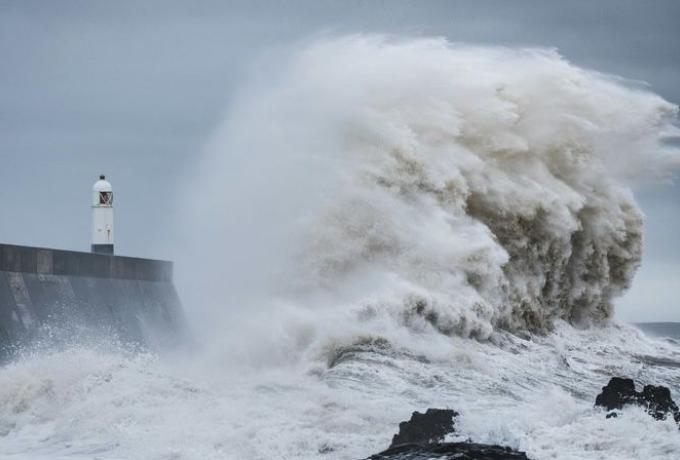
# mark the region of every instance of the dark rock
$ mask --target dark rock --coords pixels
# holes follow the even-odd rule
[[[504,446],[480,444],[469,442],[455,442],[445,443],[441,442],[447,434],[455,432],[454,417],[458,415],[455,411],[447,409],[429,409],[424,413],[414,412],[409,421],[400,423],[399,428],[399,433],[393,437],[392,444],[388,450],[372,456],[366,460],[426,460],[431,459],[452,460],[529,460],[525,453]]]
[[[507,447],[492,445],[479,444],[467,442],[456,442],[454,443],[416,444],[403,444],[372,456],[368,460],[426,460],[431,459],[452,460],[529,460],[525,453],[517,451]]]
[[[607,410],[622,409],[625,404],[637,403],[638,397],[633,380],[624,378],[615,377],[610,379],[608,385],[602,388],[602,393],[597,396],[595,404],[597,406],[605,407]]]
[[[645,404],[648,413],[658,420],[663,420],[669,415],[673,416],[673,417],[676,422],[680,422],[680,410],[677,405],[672,399],[669,388],[661,386],[646,385],[643,389],[641,397]]]
[[[670,391],[667,387],[661,386],[646,385],[641,392],[636,391],[635,385],[632,379],[614,377],[610,381],[607,386],[602,388],[602,393],[597,396],[595,404],[597,406],[603,407],[610,411],[617,409],[621,409],[627,405],[638,405],[644,407],[648,413],[658,420],[663,420],[671,415],[676,422],[680,423],[680,410],[672,398]],[[610,412],[606,418],[616,417],[616,412]]]
[[[455,432],[454,425],[454,417],[458,415],[455,411],[447,409],[428,409],[424,414],[417,412],[413,412],[410,420],[399,423],[399,433],[394,436],[391,443],[390,448],[403,444],[413,444],[432,443],[442,441],[446,434]]]

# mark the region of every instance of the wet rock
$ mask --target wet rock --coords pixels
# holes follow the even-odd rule
[[[641,397],[645,404],[648,413],[658,420],[666,419],[667,416],[671,415],[676,422],[680,423],[680,410],[677,405],[672,399],[669,388],[661,386],[646,385],[643,389]]]
[[[646,385],[641,392],[638,392],[632,379],[613,377],[606,386],[602,388],[602,392],[596,398],[595,406],[603,407],[609,411],[613,411],[632,404],[644,407],[648,413],[658,420],[664,420],[669,416],[673,418],[676,422],[680,423],[680,410],[677,405],[673,400],[669,388],[662,386]],[[616,417],[616,412],[611,412],[607,414],[607,418]]]
[[[398,446],[387,450],[379,454],[371,456],[368,460],[428,460],[432,459],[445,460],[529,460],[525,453],[514,450],[508,447],[493,445],[479,444],[467,442],[456,442],[454,443],[438,443],[426,445],[408,444]]]
[[[632,379],[615,377],[610,379],[609,383],[604,387],[602,389],[602,393],[597,396],[595,404],[597,406],[605,407],[607,410],[622,409],[624,405],[638,402],[638,393],[636,392],[635,385]]]
[[[399,423],[399,431],[393,438],[390,448],[403,444],[433,443],[442,441],[446,434],[455,432],[454,425],[454,417],[458,415],[455,411],[447,409],[428,409],[424,414],[417,412],[413,412],[410,420]]]
[[[458,414],[454,411],[449,409],[429,409],[424,413],[414,412],[409,421],[399,423],[399,433],[395,435],[388,450],[372,456],[366,460],[425,460],[429,459],[450,460],[529,460],[525,453],[504,446],[481,444],[469,442],[442,442],[446,435],[455,432],[454,419]]]

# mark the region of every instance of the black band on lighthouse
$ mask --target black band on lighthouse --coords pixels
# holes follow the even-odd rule
[[[114,253],[114,245],[112,244],[92,244],[91,247],[91,252],[96,253],[109,255],[113,255]]]

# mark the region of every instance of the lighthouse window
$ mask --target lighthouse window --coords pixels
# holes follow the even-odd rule
[[[102,205],[112,205],[113,198],[112,193],[113,192],[99,192],[99,204]]]

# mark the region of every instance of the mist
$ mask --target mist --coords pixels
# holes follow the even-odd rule
[[[190,242],[177,265],[193,268],[180,275],[192,281],[184,288],[188,310],[199,337],[233,350],[268,348],[279,359],[320,352],[334,342],[375,334],[403,336],[402,329],[487,338],[496,330],[546,333],[558,319],[578,325],[605,324],[614,316],[614,301],[630,287],[642,257],[643,216],[630,187],[667,180],[679,163],[677,152],[667,142],[675,136],[676,107],[631,81],[575,67],[553,50],[536,48],[519,49],[458,44],[439,38],[408,39],[375,35],[312,38],[267,54],[254,65],[252,76],[233,100],[223,122],[217,128],[184,195],[184,232]]]

